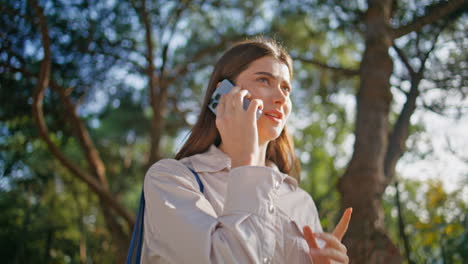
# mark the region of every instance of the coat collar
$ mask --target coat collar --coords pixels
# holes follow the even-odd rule
[[[230,171],[231,165],[231,161],[230,157],[214,145],[211,145],[209,149],[206,152],[194,155],[190,158],[193,168],[197,172],[215,172],[220,171],[226,168]]]
[[[209,148],[206,152],[193,155],[189,158],[193,168],[197,173],[202,172],[214,173],[226,169],[229,171],[231,168],[231,160],[229,156],[213,144]],[[278,167],[272,161],[267,161],[267,166],[280,173],[282,177],[283,181],[288,183],[295,188],[294,189],[298,187],[298,182],[294,178],[279,171]]]

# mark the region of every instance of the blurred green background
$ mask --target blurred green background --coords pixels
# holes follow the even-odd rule
[[[368,32],[374,22],[370,12],[377,1],[340,1],[336,0],[274,1],[237,0],[165,1],[124,0],[88,1],[83,0],[41,1],[2,0],[0,6],[0,254],[3,263],[121,263],[125,255],[146,168],[159,159],[174,156],[196,119],[213,65],[225,49],[237,41],[260,35],[277,39],[289,50],[294,60],[294,112],[289,122],[303,169],[301,186],[314,197],[325,230],[332,230],[340,214],[340,193],[337,186],[354,152],[356,105],[360,83],[366,74],[360,66],[369,43]],[[388,51],[393,62],[389,83],[392,99],[388,116],[389,134],[397,123],[414,87],[417,91],[414,108],[408,120],[408,136],[397,143],[406,147],[394,166],[394,173],[380,198],[384,214],[384,230],[398,250],[403,263],[468,263],[468,220],[466,216],[468,200],[468,138],[467,23],[466,3],[450,1],[456,8],[431,20],[393,41]],[[448,1],[411,1],[380,1],[390,3],[388,28],[401,28],[418,18],[444,9]],[[44,50],[50,50],[50,81],[40,98],[41,65],[48,56]],[[41,123],[48,128],[40,133]],[[44,29],[50,41],[44,41]],[[36,117],[43,115],[43,122]]]

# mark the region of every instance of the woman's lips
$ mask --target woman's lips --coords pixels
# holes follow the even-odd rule
[[[264,112],[264,115],[268,118],[276,123],[281,123],[282,118],[283,114],[280,112],[276,110],[271,110],[273,111],[268,111]]]
[[[276,123],[280,123],[281,121],[282,120],[278,118],[267,114],[264,114],[264,116],[265,116],[271,120]]]

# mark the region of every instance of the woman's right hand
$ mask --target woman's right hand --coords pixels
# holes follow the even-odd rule
[[[305,226],[303,229],[304,236],[309,246],[309,254],[311,261],[315,264],[349,264],[349,259],[346,247],[341,241],[347,230],[351,217],[352,212],[352,208],[347,208],[344,213],[338,224],[334,230],[332,234],[326,233],[316,233],[314,234],[309,226]],[[320,248],[316,240],[316,236],[326,242],[326,246],[324,248]]]
[[[216,125],[220,134],[222,142],[220,148],[231,157],[231,168],[249,165],[264,165],[264,156],[260,153],[256,115],[257,109],[263,109],[263,102],[258,99],[252,99],[247,111],[243,109],[243,103],[244,97],[251,97],[248,91],[239,87],[234,86],[228,94],[223,94],[217,107]]]

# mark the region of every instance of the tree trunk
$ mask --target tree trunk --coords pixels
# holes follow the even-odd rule
[[[388,141],[388,119],[392,97],[389,82],[393,69],[393,63],[388,52],[392,44],[388,23],[390,19],[392,4],[391,0],[374,1],[368,0],[369,7],[364,20],[366,28],[365,35],[365,42],[366,46],[360,68],[360,87],[357,97],[357,112],[355,132],[356,137],[353,156],[344,174],[339,183],[339,190],[341,194],[341,208],[353,207],[353,215],[348,232],[343,242],[348,246],[348,254],[352,263],[401,263],[402,259],[398,249],[384,231],[383,212],[381,198],[385,187],[384,162]]]
[[[163,98],[154,98],[158,101],[155,103],[151,102],[151,104],[156,104],[153,108],[153,116],[151,122],[151,142],[150,153],[147,164],[147,169],[154,163],[160,159],[160,145],[163,132],[165,125],[165,108],[166,100],[163,100]],[[162,93],[162,89],[166,89],[165,87],[159,86]],[[163,94],[159,94],[159,97],[165,96]]]
[[[408,95],[408,99],[391,136],[392,148],[388,150],[388,143],[389,127],[388,120],[390,105],[392,99],[389,80],[392,73],[393,63],[388,51],[392,44],[393,40],[414,31],[418,31],[424,26],[435,22],[462,8],[466,4],[466,0],[454,0],[447,2],[442,2],[423,16],[416,18],[408,24],[395,29],[390,27],[391,12],[393,0],[368,0],[368,9],[363,20],[365,27],[365,49],[360,68],[360,87],[357,97],[357,109],[354,152],[351,160],[338,186],[342,198],[341,203],[342,208],[353,207],[354,211],[349,230],[344,242],[348,247],[348,254],[352,263],[402,263],[402,258],[396,247],[384,232],[383,213],[381,198],[386,187],[392,180],[396,163],[404,151],[404,143],[408,135],[407,131],[410,117],[415,107],[414,101],[418,95],[417,87],[422,76],[422,71],[412,76],[412,90]]]

